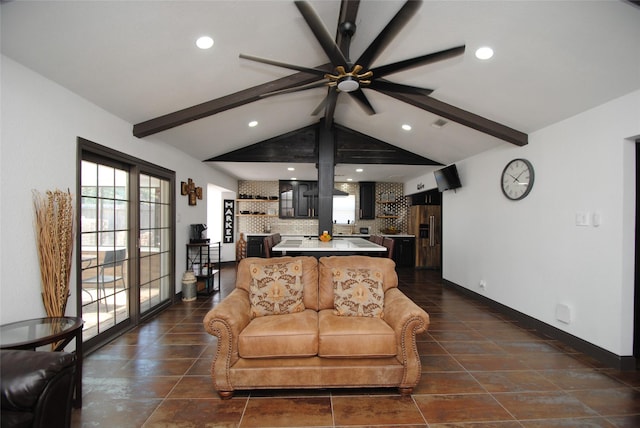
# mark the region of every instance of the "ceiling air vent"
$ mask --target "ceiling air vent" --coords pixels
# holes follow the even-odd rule
[[[441,118],[432,123],[432,126],[439,129],[446,125],[449,122]]]

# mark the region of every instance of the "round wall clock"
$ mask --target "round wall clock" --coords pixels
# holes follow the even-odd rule
[[[528,160],[519,158],[511,161],[506,165],[502,173],[501,180],[501,186],[503,194],[510,200],[520,200],[526,197],[530,192],[533,186],[534,180],[534,171],[533,166]]]

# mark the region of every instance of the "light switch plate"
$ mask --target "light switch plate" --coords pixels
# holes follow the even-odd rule
[[[581,211],[577,211],[575,216],[575,220],[576,226],[588,226],[589,224],[589,218],[590,216],[588,212]]]

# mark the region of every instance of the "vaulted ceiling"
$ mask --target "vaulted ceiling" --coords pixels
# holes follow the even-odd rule
[[[385,77],[392,82],[433,89],[431,104],[447,107],[439,112],[417,105],[425,99],[402,100],[367,89],[363,90],[377,114],[368,116],[351,97],[339,96],[335,109],[334,124],[352,136],[371,136],[374,147],[395,146],[398,153],[413,154],[437,164],[449,164],[500,146],[513,146],[509,140],[451,120],[446,109],[453,106],[525,135],[640,88],[640,8],[627,1],[576,2],[572,1],[425,1],[373,64],[379,66],[465,44],[465,54]],[[250,93],[253,88],[298,74],[294,71],[238,58],[241,53],[307,67],[318,67],[330,61],[293,2],[279,1],[130,1],[82,2],[10,1],[0,5],[3,54],[23,64],[132,124],[139,125],[193,106],[219,104]],[[324,87],[242,103],[152,134],[139,136],[170,144],[203,161],[232,153],[243,153],[244,148],[265,141],[272,146],[299,130],[315,126],[323,115],[310,115],[328,93]],[[358,58],[402,6],[402,1],[363,1],[359,4],[356,21],[357,29],[351,44],[351,56]],[[290,178],[286,168],[293,161],[298,179],[316,179],[314,166],[291,159],[259,165],[230,161],[209,163],[242,179],[267,179]],[[337,181],[350,177],[359,180],[402,181],[438,168],[434,165],[364,165],[365,172],[355,173],[355,159],[345,159],[336,166]],[[335,35],[341,5],[340,1],[313,1],[309,2],[329,32]],[[214,38],[214,47],[205,51],[194,47],[195,38],[205,33]],[[473,57],[476,49],[487,44],[495,50],[494,58],[483,62]],[[403,123],[413,126],[411,132],[400,129]],[[443,119],[448,122],[442,127],[433,126]],[[246,126],[255,119],[257,127]],[[294,145],[289,151],[304,149]]]

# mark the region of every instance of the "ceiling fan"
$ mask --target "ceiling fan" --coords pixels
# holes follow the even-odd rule
[[[422,0],[408,0],[355,62],[349,59],[349,50],[351,39],[356,30],[355,19],[359,1],[343,0],[338,26],[338,33],[335,41],[313,8],[307,1],[297,0],[295,4],[331,62],[331,69],[305,67],[242,54],[240,58],[294,70],[319,77],[321,80],[302,85],[295,84],[291,87],[261,94],[260,98],[316,88],[324,86],[328,87],[328,94],[312,114],[317,115],[324,109],[326,126],[331,126],[338,94],[346,92],[369,114],[376,113],[362,89],[366,88],[388,94],[400,94],[428,96],[433,90],[391,82],[385,79],[387,75],[454,57],[463,54],[465,50],[464,45],[377,67],[371,68],[371,65],[402,29],[420,7]]]
[[[350,41],[354,33],[359,0],[342,0],[335,42],[309,3],[305,1],[294,2],[331,62],[314,68],[304,67],[241,54],[241,58],[299,71],[297,73],[154,118],[134,125],[132,134],[139,138],[148,136],[274,95],[327,86],[328,94],[312,114],[317,115],[324,109],[326,127],[331,128],[337,99],[339,93],[346,92],[369,114],[376,113],[362,89],[371,89],[439,116],[519,146],[528,145],[528,134],[431,97],[432,90],[392,82],[385,79],[387,75],[443,60],[462,54],[466,46],[461,46],[377,67],[370,68],[373,62],[403,28],[421,5],[421,0],[408,0],[375,39],[355,62],[349,60]]]

